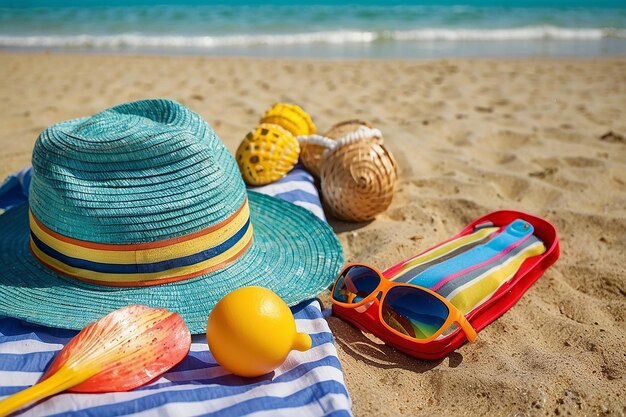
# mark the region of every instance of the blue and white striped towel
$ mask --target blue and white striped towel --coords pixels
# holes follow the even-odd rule
[[[240,378],[228,373],[216,364],[210,353],[204,335],[193,336],[190,354],[179,364],[156,381],[130,392],[97,394],[62,393],[21,410],[17,415],[30,416],[65,416],[69,415],[100,416],[128,415],[139,416],[207,416],[211,415],[238,416],[350,416],[351,404],[330,330],[322,315],[318,301],[310,300],[292,308],[298,329],[311,335],[313,347],[307,352],[294,351],[273,374],[253,379]],[[12,318],[0,318],[0,399],[36,383],[54,356],[77,332],[34,325]],[[311,175],[298,167],[279,182],[254,190],[279,197],[310,209],[323,219],[323,213]],[[0,208],[7,209],[26,200],[30,172],[26,169],[8,179],[0,188]]]
[[[259,187],[247,187],[252,190],[286,200],[309,210],[321,219],[326,221],[326,217],[322,208],[318,191],[315,185],[313,176],[299,164],[283,178],[273,183]]]

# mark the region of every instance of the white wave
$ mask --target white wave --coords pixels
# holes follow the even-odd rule
[[[348,31],[344,30],[293,34],[252,34],[213,36],[158,36],[128,33],[115,35],[35,36],[22,36],[0,35],[0,47],[35,48],[191,48],[207,49],[223,47],[278,46],[316,44],[341,44],[370,43],[380,41],[500,41],[523,40],[598,40],[607,38],[626,39],[626,29],[598,28],[562,28],[551,26],[532,26],[507,29],[457,29],[429,28],[401,31]]]
[[[239,35],[217,36],[152,36],[136,34],[104,35],[50,36],[0,36],[0,46],[9,47],[78,47],[101,48],[139,47],[158,48],[164,47],[183,48],[197,48],[240,47],[267,45],[278,46],[320,43],[333,44],[358,43],[369,43],[375,41],[377,36],[375,32],[341,31],[334,32],[321,32],[277,35]]]
[[[626,38],[626,30],[622,30],[607,28],[562,28],[550,26],[532,26],[528,27],[501,29],[423,29],[391,32],[391,38],[396,40],[407,41],[463,41],[467,40],[474,41],[496,41],[519,40],[540,40],[544,39],[563,40],[596,40],[606,38]]]

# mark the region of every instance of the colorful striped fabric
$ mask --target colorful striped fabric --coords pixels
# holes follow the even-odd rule
[[[216,364],[208,349],[205,337],[201,335],[194,336],[190,354],[180,364],[149,385],[127,393],[83,394],[63,393],[31,406],[17,414],[25,416],[65,416],[69,415],[94,416],[129,415],[138,416],[208,416],[217,415],[240,416],[351,416],[351,404],[330,330],[322,315],[318,301],[311,300],[293,308],[298,331],[310,333],[314,346],[307,352],[292,352],[284,363],[274,373],[264,377],[245,379],[228,373]],[[77,332],[44,327],[5,317],[0,319],[0,399],[36,383],[54,356]],[[298,167],[279,182],[254,190],[279,197],[310,209],[317,215],[325,218],[311,175]],[[0,188],[0,208],[8,209],[27,200],[29,169],[11,177]]]
[[[527,222],[519,219],[502,228],[495,227],[491,224],[483,224],[476,227],[473,233],[445,242],[441,245],[385,270],[384,275],[391,280],[419,285],[435,291],[448,299],[462,314],[467,315],[485,302],[516,273],[523,261],[530,257],[542,254],[546,249],[543,243],[533,233],[533,226]]]
[[[88,282],[111,286],[131,286],[152,285],[179,281],[191,278],[224,268],[243,255],[252,242],[253,235],[247,198],[241,207],[227,219],[220,223],[188,235],[149,243],[113,245],[79,240],[64,236],[49,229],[38,220],[33,213],[29,211],[31,236],[30,248],[32,252],[41,263],[63,275]]]

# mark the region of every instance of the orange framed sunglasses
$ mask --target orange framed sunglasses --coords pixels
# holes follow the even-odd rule
[[[475,341],[477,334],[463,314],[445,298],[430,289],[412,284],[398,283],[387,280],[378,268],[362,263],[351,263],[346,265],[335,281],[331,294],[333,303],[345,308],[355,309],[360,313],[364,313],[378,300],[378,317],[381,324],[392,333],[406,340],[418,343],[427,343],[434,340],[444,332],[452,323],[456,323],[464,332],[470,343]]]

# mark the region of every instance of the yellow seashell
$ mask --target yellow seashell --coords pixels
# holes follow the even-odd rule
[[[308,135],[316,133],[316,128],[310,116],[299,106],[295,104],[283,103],[277,103],[267,110],[263,117],[261,119],[260,123],[269,123],[278,125],[284,128],[290,132],[295,136],[304,135]]]
[[[236,158],[239,168],[246,183],[250,185],[263,185],[276,181],[286,175],[297,163],[300,151],[299,143],[292,133],[278,125],[264,123],[259,125],[253,132],[248,133],[239,146],[236,153]]]

